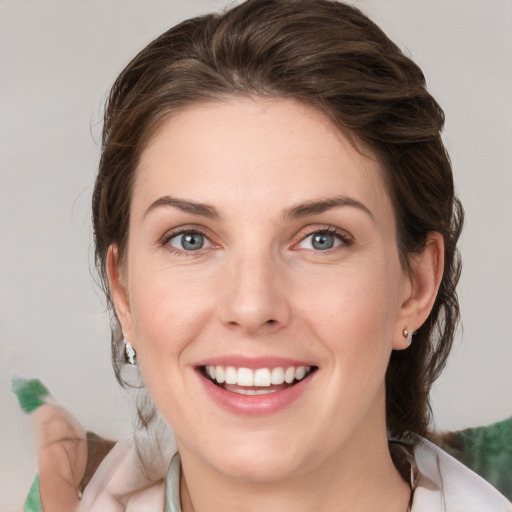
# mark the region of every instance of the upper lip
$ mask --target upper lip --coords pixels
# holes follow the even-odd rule
[[[225,355],[223,356],[217,356],[203,360],[195,364],[196,367],[211,366],[229,366],[239,368],[247,368],[251,369],[285,367],[314,366],[311,362],[303,360],[277,356],[251,357],[243,355]]]

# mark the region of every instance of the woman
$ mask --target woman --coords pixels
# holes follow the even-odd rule
[[[116,372],[121,381],[121,364],[137,364],[154,404],[175,433],[179,456],[173,456],[165,485],[141,489],[138,483],[116,500],[130,510],[165,498],[165,510],[414,510],[510,510],[510,504],[494,490],[423,439],[428,434],[430,386],[445,364],[459,314],[455,288],[461,267],[455,246],[462,226],[462,208],[454,193],[451,167],[440,137],[444,113],[426,90],[422,72],[377,27],[354,8],[327,0],[287,1],[252,0],[219,15],[186,21],[155,40],[126,67],[112,88],[105,115],[102,158],[92,203],[97,261],[114,314],[112,343]],[[110,453],[83,493],[82,510],[97,507],[100,476],[124,448]],[[153,413],[140,411],[145,425]]]

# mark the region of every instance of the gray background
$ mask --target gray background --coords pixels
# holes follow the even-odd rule
[[[131,431],[133,411],[130,398],[118,389],[110,366],[108,322],[100,292],[94,287],[90,272],[91,259],[90,197],[98,159],[102,107],[109,86],[131,57],[156,35],[182,19],[221,7],[225,2],[213,0],[87,0],[0,0],[0,465],[0,512],[19,509],[36,470],[30,417],[21,413],[9,388],[12,375],[41,378],[60,402],[70,409],[88,429],[116,438]],[[459,334],[448,367],[432,394],[436,425],[445,430],[490,423],[512,414],[512,198],[512,2],[508,0],[357,0],[352,2],[370,15],[424,69],[430,89],[444,108],[447,116],[445,139],[453,161],[458,191],[466,209],[467,221],[461,245],[465,267],[460,287],[464,332]]]

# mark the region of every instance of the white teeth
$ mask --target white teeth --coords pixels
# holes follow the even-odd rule
[[[237,384],[237,372],[236,368],[232,367],[227,367],[225,373],[225,380],[226,384]]]
[[[249,389],[239,388],[233,389],[232,392],[245,395],[256,395],[269,394],[277,391],[278,390],[267,388],[269,389],[253,389],[247,388]]]
[[[302,366],[295,369],[295,380],[301,380],[305,377],[306,373],[306,367]]]
[[[221,384],[225,382],[225,372],[223,367],[219,366],[216,367],[212,365],[214,376],[211,378],[215,380],[220,384]]]
[[[254,386],[267,387],[271,386],[271,374],[269,369],[265,368],[261,369],[258,369],[254,374]]]
[[[311,367],[307,366],[290,367],[260,368],[255,370],[243,367],[238,368],[209,365],[205,367],[205,372],[211,379],[219,384],[235,385],[248,388],[251,387],[269,387],[273,385],[291,384],[295,381],[299,381],[305,378],[311,371]],[[269,392],[271,390],[246,390],[251,392],[243,394],[259,394]]]
[[[245,368],[239,368],[238,370],[236,383],[240,386],[246,386],[246,387],[255,385],[254,384],[254,373],[251,369]]]
[[[287,368],[284,374],[284,379],[286,383],[291,384],[295,378],[295,369],[294,367],[290,367],[288,368]]]
[[[271,384],[274,385],[280,385],[284,383],[284,369],[281,367],[277,367],[272,369],[271,378]]]

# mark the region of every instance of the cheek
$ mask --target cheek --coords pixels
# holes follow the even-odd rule
[[[154,359],[154,364],[163,363],[166,355],[180,353],[196,335],[204,322],[204,317],[212,307],[211,301],[212,293],[208,293],[200,279],[186,279],[177,273],[162,269],[133,277],[133,285],[130,290],[130,304],[134,331],[140,362],[144,363],[144,358],[148,356]]]
[[[297,302],[303,306],[299,316],[308,319],[309,326],[315,331],[316,337],[322,340],[325,349],[333,356],[337,364],[360,369],[361,365],[386,364],[390,354],[398,306],[398,274],[395,269],[385,268],[381,265],[370,265],[363,269],[352,269],[337,273],[333,272],[325,279],[304,287]]]
[[[180,425],[180,413],[185,403],[189,411],[194,410],[194,401],[187,393],[187,389],[183,381],[183,368],[186,364],[187,351],[201,335],[206,322],[207,312],[212,310],[205,300],[210,294],[201,293],[200,284],[193,281],[183,282],[183,279],[171,272],[157,271],[133,277],[130,302],[133,326],[136,343],[138,361],[145,385],[153,401],[168,423],[174,425]],[[194,411],[194,417],[199,417],[199,411]]]

